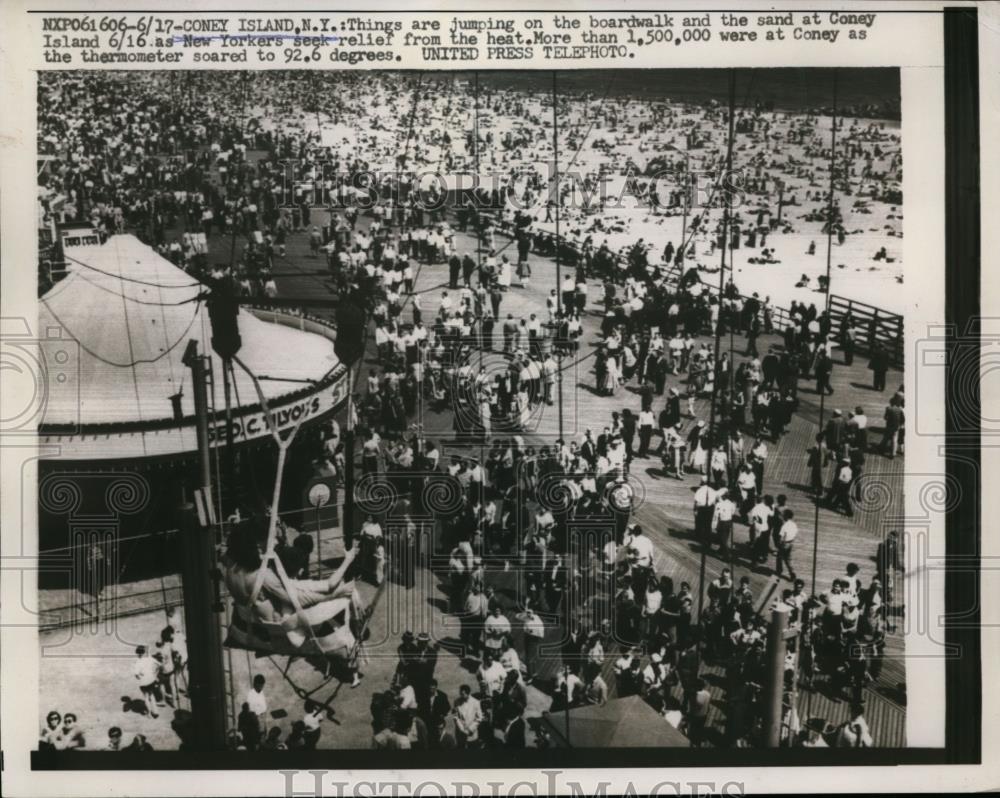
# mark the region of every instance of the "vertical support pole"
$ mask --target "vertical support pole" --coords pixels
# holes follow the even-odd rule
[[[680,248],[680,279],[683,278],[686,254],[687,236],[687,229],[690,199],[690,165],[689,154],[686,149],[684,153],[685,159],[685,170],[683,186],[683,209],[682,234]]]
[[[344,438],[345,467],[344,480],[344,522],[343,529],[345,550],[351,548],[354,534],[354,476],[355,462],[354,398],[354,376],[353,367],[348,367],[348,388],[347,427]]]
[[[233,507],[220,507],[216,509],[223,518],[236,509],[235,502],[236,476],[235,471],[235,455],[232,414],[232,403],[231,396],[232,388],[230,380],[236,381],[233,371],[232,360],[228,358],[223,361],[223,376],[226,426],[225,473],[225,480],[228,484],[228,489],[234,493],[227,494],[224,490],[220,490],[220,497],[226,496]]]
[[[315,507],[316,541],[317,571],[317,578],[320,578],[322,574],[321,537],[321,508],[318,503]]]
[[[779,748],[782,719],[782,704],[784,689],[784,662],[786,650],[785,635],[789,609],[788,605],[780,604],[772,610],[766,646],[767,680],[765,685],[764,724],[765,748]]]
[[[825,309],[828,315],[830,308],[831,288],[830,284],[832,256],[833,222],[836,158],[837,102],[837,71],[833,73],[833,102],[831,122],[831,145],[829,191],[827,206],[827,222],[828,226],[827,243],[826,285],[826,300]],[[822,497],[817,497],[814,514],[814,534],[812,558],[811,593],[815,596],[817,579],[819,539],[820,535],[819,512]],[[820,394],[818,427],[821,434],[824,430],[826,390]],[[835,474],[837,468],[835,452]],[[822,455],[822,447],[819,454]]]
[[[182,579],[186,632],[189,642],[189,680],[188,689],[193,719],[193,743],[196,750],[224,750],[226,746],[226,692],[219,621],[214,612],[216,571],[214,535],[199,526],[193,505],[186,501],[181,507],[180,530],[182,557]],[[211,473],[209,460],[206,377],[204,357],[197,354],[197,342],[191,340],[185,353],[183,363],[191,368],[202,488],[209,501],[211,494]]]
[[[726,254],[729,231],[730,196],[723,190],[723,245],[721,249],[721,259],[719,277],[718,301],[719,305],[719,322],[711,332],[714,339],[714,351],[718,356],[721,338],[722,307],[726,266]],[[735,131],[734,125],[735,107],[735,92],[736,74],[734,69],[729,71],[729,85],[728,140],[725,172],[721,184],[724,190],[732,171],[733,150]],[[708,438],[710,447],[715,444],[717,402],[719,386],[719,381],[713,377],[708,430]],[[706,564],[708,545],[704,544],[701,551],[699,575],[699,596],[698,613],[700,619],[704,607]],[[730,569],[734,564],[734,548],[731,541],[727,541],[731,549]],[[698,664],[700,669],[701,661],[701,648],[698,647]]]
[[[565,671],[566,681],[564,686],[566,691],[565,710],[565,725],[566,723],[565,738],[567,743],[567,747],[572,747],[570,735],[571,718],[570,717],[570,703],[572,697],[568,679],[571,673],[570,667],[566,666]],[[564,600],[568,598],[567,596]]]
[[[557,317],[561,319],[563,314],[560,250],[560,216],[561,198],[558,154],[559,150],[558,133],[557,86],[557,73],[553,70],[552,77],[553,134],[554,187],[555,201],[555,256],[557,291]],[[561,440],[564,432],[563,402],[562,347],[559,348],[557,380],[558,402],[558,427]]]
[[[197,342],[192,340],[188,345],[182,362],[192,370],[193,390],[193,398],[195,409],[197,448],[199,456],[199,487],[206,490],[206,495],[210,496],[211,478],[211,467],[208,434],[208,406],[206,382],[207,378],[204,357],[197,353]]]

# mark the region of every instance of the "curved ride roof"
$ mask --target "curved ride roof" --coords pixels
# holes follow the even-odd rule
[[[116,235],[102,245],[73,248],[68,251],[69,274],[41,298],[39,320],[43,338],[59,337],[69,342],[56,379],[47,380],[47,398],[41,425],[77,425],[144,422],[169,419],[173,416],[170,396],[182,392],[181,406],[185,417],[194,414],[190,369],[181,362],[189,340],[197,339],[200,353],[211,352],[211,329],[206,304],[198,299],[207,287],[131,235]],[[321,380],[338,364],[332,340],[324,336],[268,322],[241,308],[238,319],[243,346],[238,357],[258,376],[270,377],[260,383],[268,400],[308,388],[308,380]],[[257,404],[257,394],[249,377],[236,365],[233,408]],[[217,406],[223,403],[222,360],[212,353]]]

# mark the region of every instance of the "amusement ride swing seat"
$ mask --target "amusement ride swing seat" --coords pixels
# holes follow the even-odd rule
[[[244,601],[237,598],[241,592],[238,573],[231,569],[227,571],[227,584],[234,598],[232,617],[225,644],[230,647],[247,649],[260,653],[294,656],[352,659],[357,643],[353,630],[354,622],[360,615],[356,593],[352,585],[347,596],[341,587],[328,598],[306,607],[302,604],[295,580],[289,578],[270,544],[267,553],[255,578],[253,590]],[[283,594],[269,589],[270,597],[263,595],[269,560],[275,564],[275,574]],[[284,612],[276,611],[275,604],[284,605]]]
[[[260,653],[290,656],[315,656],[330,660],[342,660],[349,665],[361,652],[353,629],[362,618],[361,601],[352,582],[331,583],[323,580],[306,580],[301,586],[312,594],[305,602],[300,594],[300,582],[289,577],[275,550],[278,538],[278,510],[281,484],[287,450],[301,423],[301,418],[283,440],[275,426],[257,380],[238,358],[233,358],[252,378],[273,436],[279,447],[277,470],[271,508],[266,550],[255,570],[248,571],[233,562],[226,570],[225,581],[234,603],[225,646],[250,650]],[[350,552],[339,570],[341,581],[354,557]]]

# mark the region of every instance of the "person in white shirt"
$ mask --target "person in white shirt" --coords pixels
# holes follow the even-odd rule
[[[481,707],[480,702],[471,696],[471,688],[467,685],[461,685],[458,699],[457,699],[452,710],[456,720],[456,740],[458,748],[477,747],[479,742],[479,727],[484,718]]]
[[[401,677],[401,684],[397,699],[399,709],[407,711],[417,711],[418,704],[414,687],[409,682],[408,678],[403,674]]]
[[[503,649],[504,637],[510,634],[511,628],[509,620],[503,615],[499,606],[494,606],[492,613],[484,622],[485,650],[498,660]]]
[[[835,619],[838,624],[843,611],[844,604],[848,596],[842,590],[842,581],[838,578],[833,581],[830,591],[821,594],[820,599],[825,605],[825,615]]]
[[[648,456],[650,442],[655,422],[655,418],[652,410],[641,410],[638,416],[638,420],[640,441],[640,446],[636,456],[644,458]]]
[[[575,703],[579,694],[583,687],[582,681],[568,667],[564,667],[557,675],[555,679],[555,691],[556,695],[562,695],[567,703],[572,707]]]
[[[771,518],[773,511],[767,500],[773,503],[773,499],[769,496],[758,498],[749,515],[749,525],[748,530],[751,555],[756,561],[762,562],[766,560],[768,552],[768,536]]]
[[[525,683],[531,684],[538,662],[538,653],[545,634],[545,624],[532,607],[527,607],[524,612],[517,616],[524,626],[524,642],[525,654],[524,658],[525,672]]]
[[[512,671],[520,674],[521,668],[521,660],[519,654],[513,646],[512,640],[509,636],[505,638],[504,645],[499,662],[504,670],[505,674]]]
[[[741,515],[746,516],[749,509],[755,497],[757,486],[756,481],[756,477],[750,465],[746,462],[741,468],[737,476],[737,487],[740,493],[740,507]]]
[[[251,689],[247,692],[246,701],[250,710],[257,716],[261,723],[261,728],[266,730],[267,699],[263,691],[266,680],[262,674],[258,674],[254,676]]]
[[[694,500],[695,532],[699,540],[707,543],[711,535],[711,529],[717,492],[709,485],[709,480],[708,476],[702,476],[700,487],[695,491]]]
[[[641,526],[636,525],[631,531],[632,535],[631,539],[627,545],[627,550],[629,562],[632,568],[652,568],[653,542],[644,534]]]
[[[682,466],[685,445],[685,441],[681,433],[681,423],[677,422],[672,428],[666,428],[664,442],[664,473],[669,474],[672,467],[674,475],[677,479],[683,479]]]
[[[853,517],[853,508],[851,504],[850,491],[853,480],[853,471],[847,458],[842,457],[835,471],[834,481],[827,496],[827,502],[832,510],[843,509],[848,517]]]
[[[645,694],[654,693],[662,688],[669,672],[668,666],[664,664],[662,655],[658,652],[654,652],[651,656],[650,662],[643,671],[643,685]]]
[[[791,559],[793,545],[798,533],[798,528],[794,518],[794,512],[788,508],[784,513],[784,520],[780,528],[778,535],[775,573],[781,579],[785,565],[789,572],[789,579],[794,582],[796,578]]]
[[[617,678],[624,673],[629,670],[633,657],[641,656],[641,648],[635,647],[630,650],[624,649],[622,655],[614,662],[614,672]]]
[[[157,718],[156,707],[162,705],[157,698],[157,685],[159,681],[160,667],[158,662],[150,656],[146,646],[137,646],[136,653],[137,659],[133,667],[133,674],[138,684],[143,702],[151,718]]]
[[[721,555],[728,555],[732,541],[733,519],[736,512],[736,504],[729,498],[728,489],[723,488],[718,491],[715,507],[714,524]]]
[[[717,488],[727,484],[728,465],[728,461],[725,449],[720,446],[716,446],[712,451],[709,462],[710,471],[713,487]]]
[[[863,715],[863,705],[856,704],[851,707],[851,718],[840,727],[836,742],[836,747],[872,747],[874,743],[867,723]]]
[[[607,702],[608,696],[608,687],[601,675],[600,666],[592,663],[585,668],[585,679],[584,698],[587,704],[599,706],[603,706]]]

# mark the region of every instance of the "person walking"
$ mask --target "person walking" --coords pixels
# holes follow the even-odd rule
[[[716,531],[716,537],[719,548],[719,553],[724,557],[728,556],[732,541],[733,519],[737,509],[735,503],[729,498],[728,489],[723,488],[718,491],[714,514],[714,524]]]
[[[641,458],[645,458],[649,456],[649,448],[655,421],[653,412],[649,409],[644,409],[639,414],[638,420],[640,444],[637,456]]]
[[[524,625],[524,655],[523,660],[525,671],[525,684],[531,684],[538,665],[540,648],[544,639],[545,631],[544,623],[533,608],[529,606],[521,613],[516,616]]]
[[[696,491],[694,497],[694,510],[695,532],[696,538],[705,545],[709,544],[711,536],[713,515],[715,510],[716,492],[709,484],[708,476],[702,476],[700,486]]]
[[[777,532],[777,549],[775,565],[775,573],[778,578],[782,578],[785,566],[789,573],[788,579],[794,582],[796,577],[792,561],[793,544],[798,534],[798,527],[794,519],[794,512],[790,509],[786,509],[783,514],[783,520]]]
[[[815,370],[816,382],[816,394],[833,394],[834,392],[830,382],[833,369],[833,361],[826,352],[825,348],[821,348],[817,354]]]
[[[882,440],[879,447],[882,453],[890,459],[894,459],[900,448],[900,442],[905,422],[905,416],[902,404],[894,399],[887,405],[884,414],[885,427]]]
[[[135,651],[137,659],[133,667],[133,674],[138,684],[146,712],[153,718],[158,718],[156,707],[164,705],[159,701],[157,692],[160,676],[160,664],[150,656],[146,646],[138,646]]]

